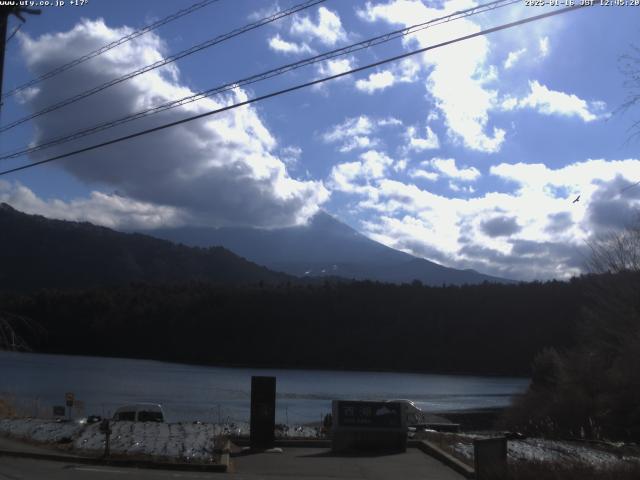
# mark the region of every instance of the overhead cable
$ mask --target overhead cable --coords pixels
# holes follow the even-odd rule
[[[193,46],[187,49],[167,57],[148,65],[68,98],[34,113],[18,119],[6,125],[0,127],[0,134],[28,121],[69,105],[100,92],[108,88],[148,72],[172,63],[178,60],[203,50],[260,27],[271,23],[318,4],[327,0],[307,0],[307,1],[290,8],[281,11],[239,28],[233,30],[227,33]]]
[[[205,90],[140,111],[117,119],[104,122],[78,131],[42,141],[36,145],[0,155],[0,160],[15,158],[78,139],[139,119],[216,95],[277,76],[299,68],[356,52],[368,48],[445,23],[511,5],[515,3],[520,3],[520,0],[499,0],[450,14],[381,35],[353,44],[294,62],[254,75]]]
[[[24,90],[74,67],[142,35],[207,6],[221,0],[204,0],[196,3],[187,8],[178,11],[164,18],[142,28],[132,32],[114,41],[51,70],[3,94],[1,98],[6,98]]]
[[[28,164],[6,170],[0,172],[1,176],[36,167],[48,163],[88,152],[177,126],[258,102],[292,92],[367,70],[386,64],[398,61],[418,54],[481,36],[529,23],[590,6],[586,4],[567,7],[508,23],[456,38],[372,63],[343,72],[300,84],[219,108],[172,122],[120,137]]]

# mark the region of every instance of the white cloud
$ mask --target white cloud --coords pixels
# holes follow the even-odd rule
[[[549,55],[549,36],[545,36],[538,39],[536,47],[531,49],[532,51],[529,55],[530,60],[541,61]],[[503,68],[506,70],[513,68],[516,64],[520,62],[523,57],[530,50],[525,47],[510,52],[503,64]],[[537,53],[534,51],[537,50]]]
[[[321,6],[318,10],[317,15],[317,22],[313,22],[308,16],[296,16],[291,25],[290,33],[306,39],[310,38],[315,39],[324,44],[330,46],[334,45],[340,41],[346,40],[347,35],[343,28],[339,15],[325,7]]]
[[[508,56],[503,65],[505,69],[509,69],[513,67],[526,52],[527,51],[526,47],[518,50],[509,52]]]
[[[549,52],[549,38],[546,36],[539,39],[539,53],[541,58],[548,56]]]
[[[357,149],[371,148],[379,144],[379,140],[371,136],[375,133],[382,127],[396,126],[403,124],[398,119],[391,117],[375,119],[364,115],[357,117],[348,118],[343,122],[332,127],[325,132],[322,136],[322,140],[326,143],[335,143],[339,144],[339,151],[345,153]]]
[[[142,204],[160,205],[186,212],[198,223],[210,225],[229,225],[282,226],[305,222],[329,196],[321,182],[301,181],[290,177],[284,162],[274,154],[278,144],[253,107],[247,106],[85,154],[57,164],[83,181],[119,191],[121,196]],[[152,71],[47,115],[41,116],[34,121],[35,141],[68,133],[108,119],[117,118],[177,98],[192,94],[191,90],[178,82],[179,70],[174,66]],[[156,34],[146,34],[41,84],[40,91],[28,101],[30,109],[39,110],[68,96],[68,84],[83,85],[99,84],[163,58],[163,43]],[[75,45],[81,44],[88,50],[99,47],[131,32],[129,28],[111,29],[101,21],[83,20],[68,32],[45,35],[37,39],[22,35],[22,53],[32,74],[37,76],[75,58]],[[244,90],[236,89],[232,95],[204,99],[97,135],[75,142],[74,148],[218,108],[248,98]],[[46,150],[47,157],[68,150],[66,146]],[[43,157],[41,153],[34,156],[35,161]]]
[[[168,206],[163,206],[132,200],[116,194],[107,194],[96,191],[91,192],[90,197],[75,199],[67,202],[55,199],[51,200],[44,200],[40,198],[30,189],[18,183],[12,183],[0,180],[0,202],[8,203],[15,208],[26,213],[43,215],[50,218],[73,221],[85,221],[115,229],[150,229],[169,226],[179,226],[185,224],[191,219],[188,213],[181,209]]]
[[[280,155],[282,160],[288,165],[295,165],[301,157],[303,151],[300,147],[291,145],[280,149]]]
[[[362,165],[361,162],[355,161],[351,162],[347,162],[339,164],[333,166],[329,178],[329,184],[332,189],[349,193],[357,193],[361,192],[361,188],[356,184],[354,182],[360,175]]]
[[[427,150],[432,150],[440,148],[440,143],[437,135],[428,125],[425,130],[426,132],[426,137],[417,137],[416,127],[410,126],[407,130],[405,135],[407,139],[407,143],[403,150],[408,151],[417,151],[419,152]]]
[[[379,3],[374,5],[372,2],[367,1],[364,8],[357,10],[357,15],[362,19],[369,22],[373,22],[379,20],[384,20],[393,24],[404,24],[408,25],[415,24],[417,18],[422,18],[425,12],[425,6],[418,0],[398,0],[385,3]]]
[[[405,171],[408,165],[408,160],[405,158],[404,158],[397,160],[393,165],[393,170],[397,172],[400,172]]]
[[[355,66],[355,60],[351,58],[344,58],[342,59],[332,59],[319,64],[318,63],[317,69],[318,73],[322,76],[331,76],[346,72],[352,70]]]
[[[322,138],[327,143],[332,143],[358,136],[365,136],[374,132],[376,126],[374,120],[364,114],[358,117],[348,118],[342,123],[335,125],[323,134]]]
[[[573,94],[568,94],[563,92],[552,90],[536,81],[529,82],[530,92],[527,96],[519,99],[512,97],[505,98],[502,103],[502,109],[507,110],[521,109],[528,108],[533,109],[544,115],[557,115],[570,117],[574,116],[579,118],[585,122],[589,122],[607,117],[608,113],[602,113],[606,108],[606,103],[599,101],[589,102],[580,98]]]
[[[467,182],[476,181],[481,175],[479,171],[474,167],[463,168],[459,169],[456,164],[455,159],[451,158],[447,159],[439,158],[434,158],[427,163],[443,174],[448,177]]]
[[[439,179],[439,174],[435,172],[429,171],[422,169],[412,169],[409,173],[410,178],[418,178],[427,180],[431,181],[435,181]]]
[[[338,164],[332,168],[329,179],[329,184],[332,189],[350,193],[371,193],[370,181],[384,178],[388,168],[394,163],[392,159],[383,153],[375,150],[368,150],[360,155],[360,160]]]
[[[449,181],[448,186],[451,190],[457,193],[465,193],[470,194],[475,193],[475,189],[472,186],[468,185],[460,185],[457,183],[453,181]]]
[[[339,149],[340,152],[345,153],[349,152],[355,149],[363,149],[375,147],[379,144],[379,140],[377,139],[364,136],[355,136],[345,142]]]
[[[370,150],[361,154],[360,157],[362,165],[361,176],[367,179],[374,179],[383,178],[387,168],[393,164],[393,160],[383,153],[375,150]]]
[[[513,182],[524,190],[532,190],[541,191],[546,194],[564,200],[571,200],[574,194],[581,193],[587,197],[598,189],[601,182],[611,182],[619,174],[633,182],[639,174],[640,160],[634,159],[611,161],[600,159],[591,159],[575,163],[556,169],[547,166],[541,163],[501,163],[490,168],[491,174]],[[557,190],[551,191],[546,187],[564,188],[568,191],[564,195],[557,196]]]
[[[328,60],[316,65],[316,70],[319,78],[334,76],[351,70],[355,68],[355,59],[348,57],[348,58]],[[326,94],[328,90],[327,88],[330,83],[349,81],[352,80],[350,76],[346,75],[333,80],[327,83],[327,82],[312,85],[312,90]]]
[[[426,88],[443,114],[446,126],[451,137],[462,142],[467,148],[485,152],[498,152],[505,138],[505,130],[497,127],[488,131],[488,111],[497,106],[497,92],[486,85],[496,80],[496,70],[488,66],[489,40],[485,37],[477,37],[467,41],[427,52],[420,57],[420,61],[430,72],[427,79]],[[360,17],[371,22],[381,20],[394,24],[408,26],[416,23],[416,18],[435,18],[474,6],[472,0],[454,0],[446,3],[442,9],[428,7],[418,0],[394,0],[383,4],[374,4],[367,2],[364,8],[357,11]],[[448,40],[480,31],[480,26],[465,18],[421,31],[404,40],[406,46],[411,49],[415,43],[422,48]]]
[[[398,81],[408,83],[417,81],[419,77],[418,76],[421,70],[421,64],[417,61],[411,58],[406,58],[398,64],[394,64],[394,70]]]
[[[270,38],[268,42],[270,48],[275,51],[287,54],[315,53],[313,49],[303,42],[300,43],[290,42],[282,39],[278,33],[276,36]]]
[[[28,87],[23,90],[17,92],[15,97],[18,103],[22,105],[26,104],[34,98],[40,91],[39,87]]]
[[[367,183],[352,181],[350,193],[354,194],[357,208],[370,210],[375,213],[363,226],[369,236],[388,245],[443,264],[459,268],[474,268],[487,273],[525,280],[569,277],[580,273],[584,265],[583,249],[586,240],[599,231],[620,227],[640,210],[640,190],[621,190],[639,179],[640,158],[618,161],[588,160],[557,168],[551,168],[541,164],[500,164],[490,169],[491,175],[515,184],[516,190],[510,193],[488,192],[478,196],[469,185],[460,185],[460,176],[470,180],[478,175],[459,168],[452,162],[423,162],[425,176],[417,169],[410,172],[410,177],[436,180],[430,173],[450,174],[452,189],[465,193],[464,198],[451,198],[414,185],[383,177],[370,179]],[[581,201],[573,204],[573,199],[581,193]]]
[[[395,84],[395,77],[390,70],[383,71],[370,74],[366,80],[362,79],[357,80],[355,84],[357,89],[366,93],[372,94],[379,90],[383,90]]]
[[[356,81],[355,85],[357,89],[371,95],[377,91],[384,90],[398,83],[406,83],[415,82],[418,78],[420,67],[419,63],[412,59],[406,59],[399,64],[389,69],[372,73],[365,79],[360,79]]]
[[[394,117],[388,117],[381,119],[378,121],[378,125],[381,126],[397,126],[402,125],[402,121]]]
[[[247,16],[250,21],[257,21],[266,17],[272,16],[278,13],[281,9],[277,1],[272,4],[266,7],[254,11]],[[277,21],[275,25],[278,25]]]

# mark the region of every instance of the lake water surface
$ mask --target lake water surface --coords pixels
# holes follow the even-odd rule
[[[73,391],[76,399],[84,401],[84,414],[110,415],[119,405],[141,402],[161,403],[170,421],[248,421],[251,375],[271,375],[277,377],[277,404],[276,421],[280,423],[302,423],[319,421],[323,414],[330,412],[332,399],[411,399],[424,410],[433,413],[507,406],[513,396],[525,392],[529,379],[517,378],[375,372],[234,368],[197,366],[145,360],[0,352],[0,393],[7,395],[28,413],[50,412],[53,405],[64,405],[64,393]]]

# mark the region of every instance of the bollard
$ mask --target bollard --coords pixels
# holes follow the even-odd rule
[[[493,438],[474,440],[474,453],[475,475],[476,480],[502,480],[507,478],[507,439],[504,437],[497,437]]]
[[[112,432],[110,425],[109,419],[103,419],[100,425],[100,431],[105,434],[105,445],[104,458],[108,458],[110,454],[110,436]]]

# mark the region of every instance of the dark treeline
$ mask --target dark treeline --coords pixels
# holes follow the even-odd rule
[[[535,358],[532,367],[532,382],[526,394],[518,399],[505,419],[507,426],[530,434],[599,439],[616,439],[640,441],[640,269],[636,267],[635,271],[625,270],[615,274],[592,277],[586,290],[587,296],[576,333],[575,344],[567,349],[546,348]],[[610,256],[607,260],[627,259],[631,256]],[[619,243],[624,249],[629,244]]]
[[[584,299],[585,278],[567,282],[532,283],[515,285],[486,284],[473,286],[434,288],[419,284],[395,285],[367,282],[241,287],[224,287],[200,283],[166,286],[140,284],[117,288],[103,288],[80,291],[43,291],[31,293],[0,293],[0,310],[33,321],[39,328],[22,329],[21,336],[39,352],[131,357],[206,364],[392,370],[517,375],[529,375],[532,359],[545,347],[565,348],[573,345],[575,327]]]

